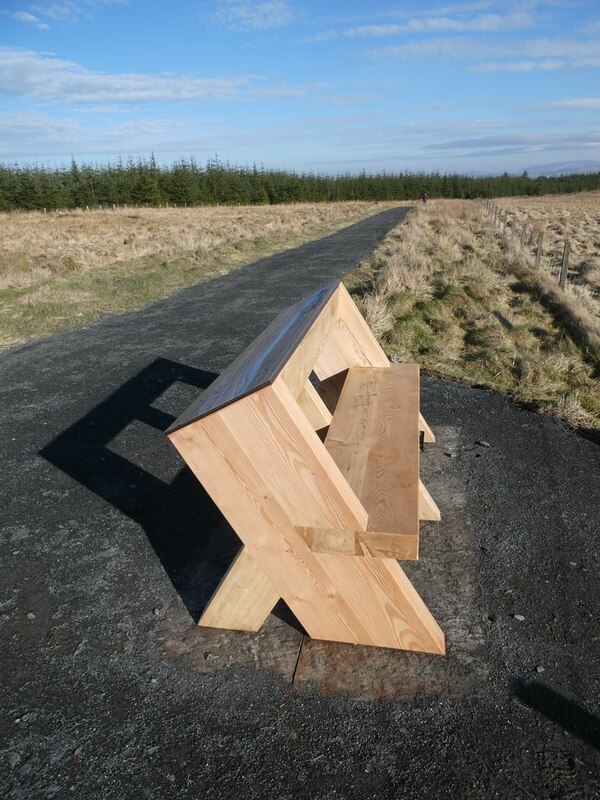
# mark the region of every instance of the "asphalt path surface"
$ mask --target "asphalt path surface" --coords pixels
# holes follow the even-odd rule
[[[425,530],[422,561],[412,574],[450,641],[443,680],[417,682],[400,698],[390,687],[376,699],[345,686],[293,685],[275,670],[231,663],[205,670],[164,644],[166,628],[191,626],[238,546],[235,537],[161,432],[283,308],[353,268],[407,212],[396,208],[303,247],[264,260],[131,313],[9,351],[0,357],[2,538],[0,544],[0,796],[23,800],[42,798],[278,798],[591,798],[600,796],[600,589],[599,585],[600,447],[558,423],[524,410],[499,395],[447,381],[424,377],[422,408],[439,441],[423,461],[443,512],[441,526]],[[343,646],[335,658],[351,661],[353,648]],[[303,636],[289,619],[288,642]],[[412,670],[428,663],[413,653]],[[195,654],[197,663],[211,660],[209,651]]]

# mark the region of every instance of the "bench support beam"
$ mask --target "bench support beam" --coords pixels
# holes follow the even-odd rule
[[[269,579],[274,591],[269,595],[264,579],[246,576],[256,568],[244,555],[235,562],[202,618],[216,625],[238,626],[241,612],[228,614],[221,602],[230,595],[238,598],[240,586],[252,598],[255,609],[245,624],[255,626],[272,601],[281,596],[312,638],[441,654],[445,652],[443,632],[395,559],[339,554],[333,556],[312,552],[294,525],[359,531],[366,528],[367,514],[334,463],[284,382],[275,381],[272,385],[170,434],[171,440],[237,532],[260,571]]]
[[[418,498],[419,512],[419,519],[433,521],[441,521],[441,515],[438,507],[425,486],[420,480],[419,483],[419,494]]]
[[[435,437],[431,429],[421,413],[419,415],[419,430],[424,434],[423,438],[425,442],[430,443],[435,443]]]
[[[419,537],[415,534],[409,534],[344,530],[336,529],[298,528],[299,532],[310,549],[314,552],[326,554],[339,554],[343,553],[348,555],[392,558],[398,560],[418,560],[419,544]]]
[[[202,626],[245,631],[258,631],[265,621],[279,599],[279,594],[271,582],[245,547],[242,547],[227,571],[205,609],[198,623]]]

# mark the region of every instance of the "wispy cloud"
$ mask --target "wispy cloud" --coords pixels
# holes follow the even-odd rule
[[[219,0],[213,19],[233,29],[264,30],[281,27],[290,23],[294,17],[292,9],[288,0],[264,0],[256,2],[255,0]]]
[[[31,13],[23,11],[16,11],[12,12],[7,10],[2,10],[0,13],[13,19],[20,22],[33,25],[37,28],[43,30],[48,30],[50,26]]]
[[[0,47],[0,94],[33,98],[37,100],[67,103],[135,103],[161,101],[166,102],[215,99],[223,100],[251,98],[277,99],[297,96],[323,88],[318,86],[266,85],[262,76],[246,75],[227,77],[202,77],[194,75],[153,75],[138,73],[105,73],[92,71],[74,62],[63,60],[47,54]]]
[[[497,72],[529,72],[535,70],[580,69],[600,66],[600,41],[594,38],[588,39],[547,38],[514,40],[502,42],[488,42],[479,38],[463,37],[429,38],[376,49],[370,51],[371,57],[379,59],[384,58],[406,59],[431,58],[455,60],[467,62],[480,62],[471,65],[471,71],[486,73]]]
[[[116,122],[105,117],[101,122],[94,120],[92,125],[89,121],[37,112],[0,112],[0,158],[20,158],[33,156],[68,156],[75,152],[104,152],[118,154],[149,151],[183,133],[189,133],[187,123],[165,119],[144,118]],[[205,122],[198,119],[198,124]]]
[[[129,0],[61,0],[58,2],[35,2],[30,5],[30,10],[42,17],[59,22],[74,22],[83,17],[88,17],[93,13],[94,9],[98,9],[103,6],[112,5],[127,5]]]
[[[539,104],[536,106],[537,108],[558,109],[576,109],[581,110],[600,109],[600,97],[595,98],[577,98],[555,101]]]
[[[340,30],[332,29],[317,34],[311,41],[322,42],[342,38],[350,39],[365,38],[381,38],[406,34],[415,34],[441,32],[469,32],[490,33],[511,30],[521,30],[535,27],[539,22],[532,13],[525,11],[520,11],[504,14],[482,14],[466,17],[457,17],[437,15],[431,16],[416,16],[403,23],[367,24],[344,28]]]
[[[484,62],[473,67],[471,71],[481,73],[516,72],[549,71],[569,69],[584,69],[596,67],[600,67],[600,57],[596,58],[570,59],[555,59],[549,58],[535,61],[529,60],[501,62]]]
[[[451,151],[458,151],[465,150],[472,154],[477,151],[484,152],[488,154],[503,154],[513,152],[566,151],[582,149],[595,151],[600,149],[600,131],[585,131],[562,134],[549,134],[545,132],[528,132],[499,135],[476,138],[470,137],[462,139],[438,142],[425,145],[424,150]]]

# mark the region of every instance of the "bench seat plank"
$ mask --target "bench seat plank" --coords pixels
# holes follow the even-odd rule
[[[385,368],[350,367],[325,442],[326,447],[368,514],[367,531],[419,535],[419,368],[417,364],[395,364]]]

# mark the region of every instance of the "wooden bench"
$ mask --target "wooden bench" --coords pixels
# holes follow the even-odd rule
[[[419,558],[419,519],[439,520],[439,511],[419,477],[420,438],[433,443],[434,437],[419,411],[419,367],[415,364],[390,364],[343,285],[338,280],[282,313],[171,426],[166,433],[244,543],[203,613],[199,625],[257,631],[281,596],[312,638],[444,654],[444,635],[396,560]]]

